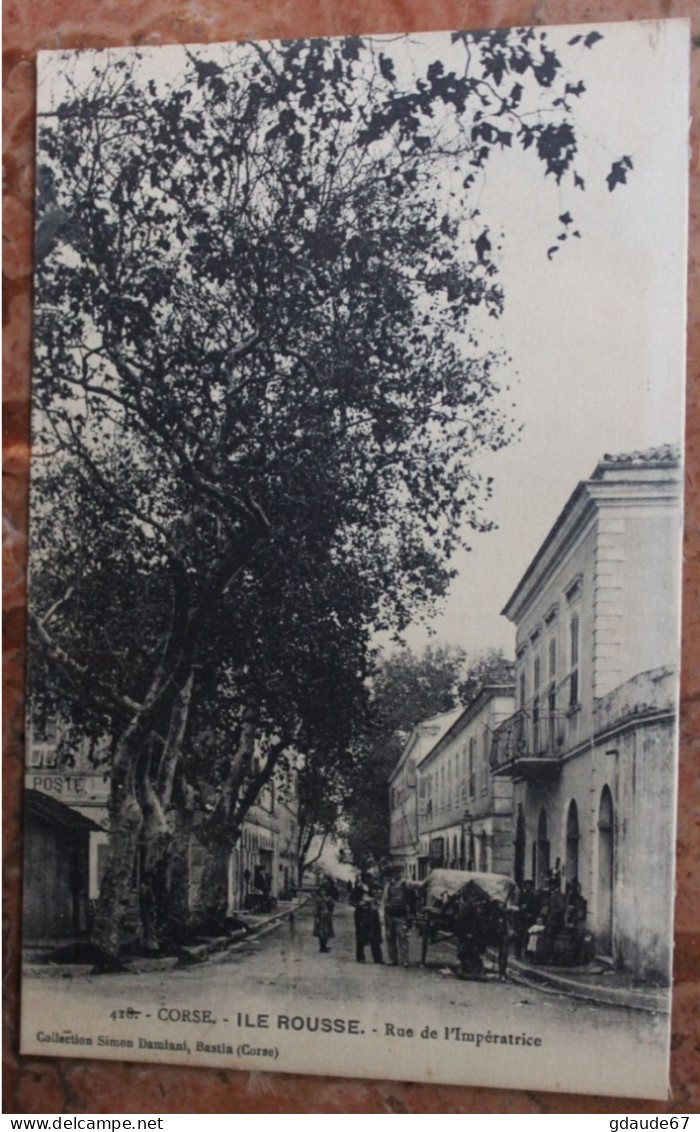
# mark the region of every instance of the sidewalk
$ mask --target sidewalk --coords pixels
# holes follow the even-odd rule
[[[636,1010],[657,1013],[668,1013],[670,1006],[670,994],[668,988],[636,982],[629,974],[608,969],[601,963],[594,961],[583,967],[570,968],[537,966],[511,957],[508,963],[508,976],[512,981],[541,989],[548,987],[554,991],[602,1005],[621,1006]],[[495,969],[496,963],[496,952],[488,952]]]
[[[234,918],[242,925],[223,935],[199,937],[196,942],[182,946],[178,955],[126,957],[123,961],[123,971],[131,973],[146,973],[172,970],[177,967],[192,965],[205,961],[222,962],[234,951],[249,941],[263,937],[297,912],[307,901],[309,895],[303,894],[290,901],[280,901],[274,912],[259,914],[237,911]],[[25,949],[23,974],[36,977],[68,977],[79,974],[87,975],[93,973],[94,965],[93,961],[57,961],[31,953],[37,949],[29,947]]]

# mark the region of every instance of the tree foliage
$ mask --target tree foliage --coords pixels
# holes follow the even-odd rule
[[[470,194],[494,153],[516,147],[532,151],[547,176],[574,179],[577,144],[572,108],[580,94],[542,33],[518,30],[453,36],[450,63],[431,57],[410,68],[402,48],[385,41],[319,40],[171,51],[163,72],[153,51],[63,57],[40,118],[36,297],[34,543],[31,614],[35,646],[31,694],[37,711],[58,710],[71,725],[111,739],[110,855],[95,931],[106,952],[117,953],[138,853],[152,888],[168,889],[173,840],[186,812],[209,857],[202,898],[220,900],[226,860],[249,807],[291,751],[346,753],[363,715],[374,631],[400,631],[444,593],[451,577],[450,555],[470,532],[486,529],[488,488],[474,471],[474,455],[506,444],[510,428],[497,407],[496,355],[479,347],[478,319],[502,310],[494,237],[483,226]]]

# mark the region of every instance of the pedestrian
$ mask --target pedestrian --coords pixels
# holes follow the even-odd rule
[[[505,981],[507,977],[507,971],[510,941],[513,935],[512,928],[511,913],[505,906],[499,904],[495,917],[495,932],[497,945],[498,963],[498,976],[500,981]]]
[[[535,891],[532,880],[525,880],[518,898],[518,904],[515,917],[514,938],[515,959],[519,960],[525,954],[530,930],[537,920],[540,909],[540,899]]]
[[[363,879],[358,875],[353,886],[351,886],[349,900],[350,904],[354,907],[358,906],[362,900],[366,890],[369,891],[369,888],[363,883]]]
[[[334,936],[333,921],[332,916],[335,903],[328,884],[324,878],[320,878],[314,893],[314,919],[313,936],[319,940],[319,951],[324,953],[329,951],[328,942]]]
[[[557,870],[551,870],[546,902],[543,910],[545,931],[544,932],[542,963],[549,964],[554,963],[556,940],[564,926],[566,900],[560,888],[561,875]]]
[[[446,905],[454,922],[457,941],[457,958],[459,962],[458,974],[460,978],[481,980],[485,978],[483,957],[489,943],[488,934],[488,925],[492,909],[489,901],[468,885],[455,896],[449,898]]]
[[[566,892],[565,926],[581,932],[585,926],[587,914],[587,902],[582,896],[580,883],[576,878],[567,883]]]
[[[365,947],[369,945],[374,964],[383,964],[381,924],[378,907],[374,899],[363,887],[358,897],[354,889],[354,901],[355,905],[354,916],[356,948],[356,962],[365,963]]]
[[[382,894],[382,905],[384,912],[384,921],[385,935],[390,965],[409,966],[409,933],[415,910],[415,893],[409,887],[403,878],[403,865],[395,865],[390,867],[390,875]]]

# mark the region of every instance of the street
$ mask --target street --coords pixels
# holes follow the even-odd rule
[[[355,961],[352,909],[343,901],[335,908],[335,933],[329,954],[319,954],[308,907],[261,936],[200,965],[178,970],[96,976],[82,973],[68,978],[29,975],[23,983],[23,1052],[152,1061],[429,1080],[437,1071],[457,1082],[549,1088],[561,1077],[561,1088],[579,1088],[621,1094],[640,1085],[658,1091],[668,1019],[646,1013],[576,1001],[559,994],[489,978],[486,982],[465,982],[453,975],[454,949],[447,942],[430,947],[426,968],[417,967],[420,940],[412,932],[410,969]]]

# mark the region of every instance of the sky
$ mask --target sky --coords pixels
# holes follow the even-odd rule
[[[471,553],[461,553],[454,563],[459,571],[442,615],[429,624],[435,640],[464,646],[470,653],[499,646],[512,653],[515,629],[499,614],[579,480],[589,477],[603,455],[682,442],[684,397],[686,188],[688,105],[683,77],[687,29],[681,20],[662,23],[602,25],[603,39],[591,50],[579,47],[575,67],[588,87],[577,108],[578,129],[585,142],[578,165],[585,174],[586,192],[561,189],[524,156],[508,153],[490,167],[480,203],[485,217],[504,234],[501,273],[507,304],[492,339],[513,358],[504,375],[503,404],[523,426],[518,441],[481,461],[484,473],[495,477],[489,514],[499,529],[473,537]],[[570,209],[582,239],[569,239],[550,260],[546,254],[558,231],[557,216]],[[628,183],[610,192],[604,179],[612,162],[625,155],[633,158]],[[429,640],[425,625],[410,627],[405,639],[416,650]],[[558,29],[565,43],[577,29]]]

